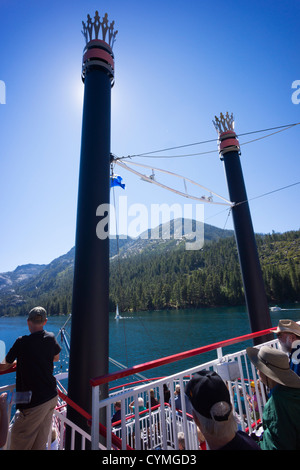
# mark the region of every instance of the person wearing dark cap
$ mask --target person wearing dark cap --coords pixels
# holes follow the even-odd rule
[[[295,373],[300,376],[300,325],[292,320],[287,319],[283,319],[279,321],[275,334],[277,335],[282,350],[289,355],[290,367]]]
[[[295,372],[290,369],[288,356],[284,352],[269,346],[262,346],[260,349],[252,347],[245,349],[250,360],[257,367],[259,377],[262,383],[268,387],[271,393],[269,398],[264,408],[262,420],[264,432],[261,440],[259,444],[263,450],[300,450],[300,378]]]
[[[216,372],[204,370],[197,373],[186,385],[185,392],[191,403],[193,410],[193,416],[196,424],[202,433],[206,441],[209,450],[260,450],[260,448],[254,440],[246,433],[238,430],[237,423],[234,414],[229,392],[223,380]]]
[[[16,404],[17,409],[13,426],[11,432],[11,439],[10,450],[43,450],[45,449],[52,422],[53,412],[57,402],[57,397],[56,380],[53,374],[53,362],[58,360],[61,349],[53,334],[44,330],[44,327],[47,322],[47,317],[46,310],[41,307],[36,307],[29,312],[27,320],[30,335],[25,335],[17,339],[7,354],[5,360],[0,366],[0,371],[8,369],[16,362],[16,392],[31,392],[31,401],[26,404]]]

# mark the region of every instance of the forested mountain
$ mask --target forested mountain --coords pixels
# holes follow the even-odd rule
[[[114,311],[117,302],[121,311],[135,311],[208,306],[223,306],[244,304],[244,297],[241,276],[235,239],[232,232],[205,225],[205,244],[202,250],[189,251],[185,249],[185,238],[165,240],[130,239],[117,241],[111,239],[110,286],[110,310]],[[73,270],[74,265],[74,249],[41,269],[36,266],[32,267],[33,274],[14,283],[12,272],[1,274],[0,278],[10,278],[9,284],[0,284],[0,315],[19,315],[26,314],[30,308],[38,304],[46,308],[49,315],[70,313],[71,309]],[[280,234],[257,235],[257,244],[269,303],[279,303],[287,301],[300,301],[300,230]],[[117,257],[117,245],[120,251]]]
[[[201,251],[186,251],[182,244],[175,250],[156,253],[145,252],[139,256],[123,260],[119,270],[116,262],[112,262],[111,277],[111,301],[118,302],[123,310],[145,310],[172,308],[237,305],[244,303],[244,295],[235,239],[234,236],[207,243]],[[268,301],[274,303],[300,300],[300,231],[282,234],[262,235],[256,236]]]

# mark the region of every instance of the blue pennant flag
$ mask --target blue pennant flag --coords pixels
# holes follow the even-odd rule
[[[122,177],[117,175],[113,175],[115,176],[111,176],[111,187],[118,186],[119,186],[124,189],[125,189],[125,185],[126,184],[122,183]]]

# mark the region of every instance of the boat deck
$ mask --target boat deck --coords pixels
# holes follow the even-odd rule
[[[65,450],[66,430],[70,429],[69,449],[83,449],[162,450],[180,450],[178,435],[183,432],[186,450],[198,450],[200,445],[195,425],[184,400],[182,400],[182,410],[175,409],[175,388],[178,384],[182,392],[194,373],[200,370],[215,370],[227,384],[230,394],[239,428],[249,433],[258,432],[262,418],[263,407],[267,399],[263,384],[260,384],[254,367],[248,360],[245,349],[226,355],[226,347],[234,345],[240,345],[250,341],[249,345],[253,345],[252,339],[272,333],[272,329],[228,340],[135,366],[106,376],[91,379],[92,393],[92,414],[87,413],[70,400],[63,385],[68,373],[56,375],[60,402],[54,413],[53,426],[56,432],[56,448]],[[199,359],[198,365],[169,376],[132,382],[121,387],[113,387],[114,381],[131,377],[135,374],[152,370],[160,366],[173,363],[195,356]],[[83,430],[67,418],[67,406],[73,406],[89,423],[89,432]],[[111,388],[108,398],[99,401],[100,387],[104,384],[109,384]],[[112,423],[115,401],[121,402],[121,415],[119,420]],[[201,362],[202,353],[214,351],[217,358],[205,363]],[[146,403],[150,403],[150,390],[154,390],[154,394],[159,403],[149,408]],[[144,407],[141,411],[136,407],[132,411],[131,402],[137,403],[139,398],[143,399]],[[11,384],[0,388],[0,393],[14,389],[15,385]],[[278,348],[278,340],[274,339],[268,342],[257,345],[267,344]],[[164,400],[164,387],[170,391],[170,400]],[[256,410],[253,406],[254,392],[257,397]],[[99,416],[106,416],[104,422],[100,423]],[[51,450],[51,433],[47,447]],[[9,450],[9,437],[5,448]],[[254,381],[255,390],[249,385]],[[205,443],[201,445],[205,449]]]

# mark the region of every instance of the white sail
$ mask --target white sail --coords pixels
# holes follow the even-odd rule
[[[116,312],[115,319],[119,319],[120,317],[119,312],[118,305],[117,303]]]

